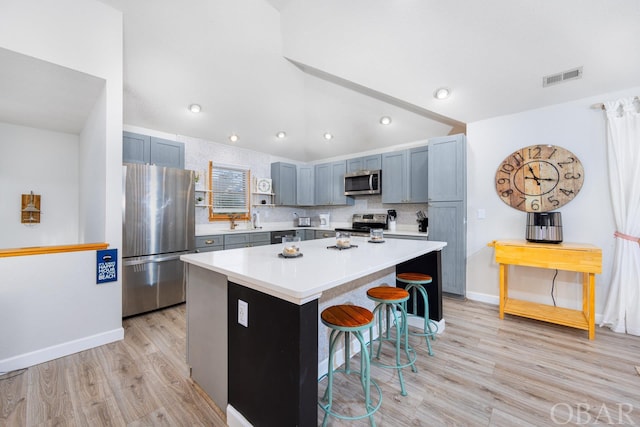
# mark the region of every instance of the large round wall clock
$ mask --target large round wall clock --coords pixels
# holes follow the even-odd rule
[[[582,187],[584,180],[584,169],[578,158],[570,151],[562,147],[551,145],[532,145],[515,151],[503,160],[497,170],[495,177],[495,188],[501,200],[511,207],[526,212],[547,212],[559,208],[574,199]]]

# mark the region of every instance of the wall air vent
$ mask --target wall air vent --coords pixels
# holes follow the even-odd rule
[[[563,72],[545,76],[543,78],[543,87],[545,87],[565,82],[567,81],[581,78],[583,73],[582,66],[574,69],[568,70]]]

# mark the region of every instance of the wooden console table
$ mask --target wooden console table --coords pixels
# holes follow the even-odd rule
[[[595,274],[602,272],[602,250],[594,245],[574,243],[532,243],[525,240],[501,240],[490,243],[495,249],[495,260],[500,266],[500,318],[503,319],[505,313],[587,330],[590,341],[595,338]],[[508,265],[525,266],[579,272],[583,273],[583,292],[582,311],[508,298]]]

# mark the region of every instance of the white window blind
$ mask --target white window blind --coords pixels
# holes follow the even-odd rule
[[[232,214],[247,213],[249,210],[248,204],[249,196],[249,170],[237,169],[213,165],[212,172],[212,181],[213,205],[212,209],[214,214]]]

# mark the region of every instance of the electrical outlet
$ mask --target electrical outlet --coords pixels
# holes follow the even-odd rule
[[[238,323],[246,327],[248,327],[248,304],[247,302],[242,300],[238,300]]]

